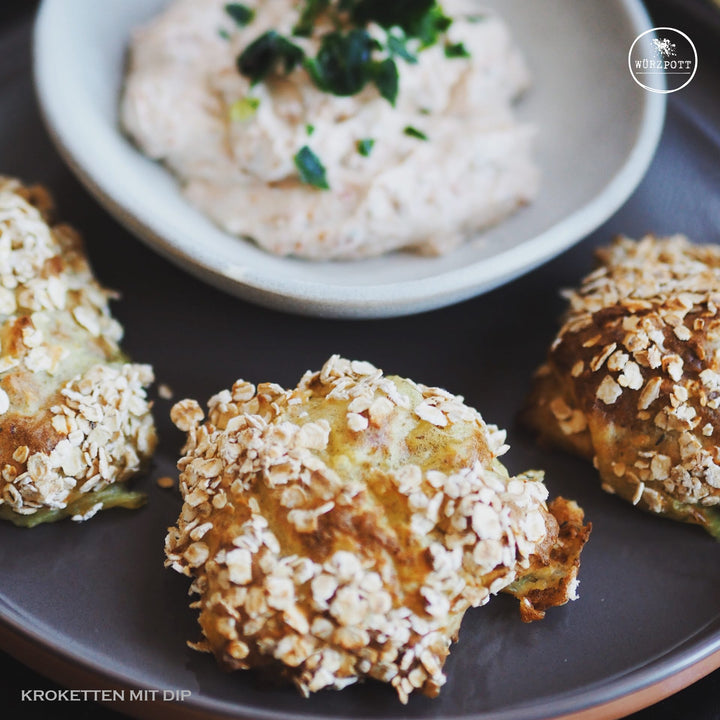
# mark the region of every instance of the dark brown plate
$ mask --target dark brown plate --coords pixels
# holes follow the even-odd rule
[[[542,450],[514,423],[535,366],[541,361],[563,306],[557,289],[575,283],[591,266],[592,249],[618,232],[685,232],[699,240],[718,241],[717,159],[720,130],[720,73],[710,45],[698,40],[701,62],[697,77],[686,91],[672,97],[664,141],[644,183],[618,214],[586,242],[530,275],[488,295],[448,309],[401,319],[365,322],[315,320],[263,310],[209,288],[156,256],[121,228],[80,188],[53,150],[40,121],[30,82],[28,26],[0,34],[0,166],[3,171],[46,183],[56,194],[63,217],[83,230],[99,278],[124,294],[114,309],[127,328],[126,348],[136,360],[154,363],[159,380],[173,387],[177,398],[193,396],[203,400],[239,377],[294,384],[305,369],[318,367],[332,352],[369,360],[386,370],[461,393],[490,420],[510,429],[509,469],[545,468],[550,492],[578,499],[595,527],[581,567],[580,599],[532,625],[521,624],[515,601],[505,596],[468,615],[446,667],[449,680],[439,699],[414,698],[403,708],[389,688],[375,682],[302,700],[292,689],[268,687],[253,673],[222,674],[211,657],[188,650],[184,640],[199,637],[193,612],[187,608],[187,580],[163,568],[163,537],[181,505],[177,493],[157,488],[156,478],[172,473],[183,437],[169,425],[167,399],[155,402],[162,441],[154,468],[140,482],[150,493],[148,507],[136,512],[109,511],[80,526],[69,522],[26,531],[4,524],[0,528],[0,643],[69,683],[166,690],[189,690],[193,695],[172,713],[261,719],[340,718],[463,718],[477,720],[537,720],[571,713],[583,718],[616,717],[653,702],[720,664],[720,546],[702,531],[643,514],[601,491],[594,469],[575,458]],[[136,701],[124,709],[137,715],[170,710]]]

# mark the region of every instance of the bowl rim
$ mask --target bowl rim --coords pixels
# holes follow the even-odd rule
[[[266,272],[255,270],[250,264],[241,268],[230,268],[191,246],[178,246],[175,239],[162,232],[160,216],[153,217],[146,207],[139,207],[123,189],[113,185],[111,173],[99,174],[93,151],[83,141],[85,136],[66,109],[62,89],[50,80],[56,57],[52,44],[56,42],[53,16],[68,0],[43,0],[37,15],[33,40],[33,68],[35,87],[44,121],[50,135],[64,160],[92,195],[127,229],[167,259],[212,285],[246,300],[284,311],[335,318],[375,318],[407,315],[452,304],[493,289],[541,265],[588,235],[619,209],[644,176],[654,155],[664,126],[666,95],[645,92],[636,136],[631,150],[617,171],[597,195],[546,230],[514,246],[460,267],[443,270],[428,277],[398,280],[393,282],[336,285],[300,278],[277,278]],[[634,31],[642,32],[653,26],[641,0],[616,0],[625,11]],[[244,241],[223,233],[232,242]]]

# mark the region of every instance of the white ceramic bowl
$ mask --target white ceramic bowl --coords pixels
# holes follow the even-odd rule
[[[167,0],[43,0],[35,30],[35,79],[39,99],[50,133],[69,165],[100,202],[135,234],[172,261],[215,286],[252,301],[280,309],[330,317],[377,317],[407,314],[450,304],[496,287],[541,264],[591,232],[618,209],[644,175],[660,137],[664,116],[665,96],[641,90],[627,70],[627,53],[635,37],[652,25],[639,0],[580,2],[573,0],[491,0],[486,2],[508,21],[531,66],[535,85],[517,108],[522,119],[538,125],[537,157],[543,176],[540,196],[532,205],[445,257],[425,258],[402,252],[368,260],[348,262],[313,262],[271,256],[248,242],[225,234],[185,201],[167,169],[145,158],[119,130],[117,113],[129,30],[156,14]]]

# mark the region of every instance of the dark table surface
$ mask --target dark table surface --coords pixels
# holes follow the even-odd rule
[[[64,718],[108,720],[124,716],[93,703],[76,703],[32,704],[21,701],[21,691],[31,689],[58,689],[58,685],[23,665],[7,654],[0,652],[0,716],[7,718]],[[716,67],[720,66],[720,15],[707,3],[697,0],[648,0],[648,5],[656,25],[665,25],[686,29],[690,26],[700,54],[700,63],[714,63]],[[630,716],[635,720],[667,720],[679,718],[693,718],[697,720],[720,720],[720,669],[684,690],[652,707]],[[34,11],[36,3],[28,0],[1,0],[0,5],[0,31],[11,24],[25,22]],[[708,186],[716,189],[716,197],[720,191],[720,141],[716,141],[717,155],[707,161]],[[720,216],[714,211],[700,214],[711,228],[711,236],[702,239],[720,241]],[[687,121],[687,111],[679,112],[680,98],[670,96],[669,123]],[[95,256],[94,262],[102,277],[104,259]],[[706,100],[696,96],[690,106],[701,104]],[[689,190],[681,201],[692,202],[692,194]],[[586,256],[590,253],[586,247],[581,255]],[[268,312],[269,319],[277,316]],[[708,98],[717,104],[717,98]],[[455,313],[454,318],[460,317],[461,313]]]

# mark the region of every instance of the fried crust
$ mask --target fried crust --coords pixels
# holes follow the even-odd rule
[[[0,177],[0,503],[3,517],[23,526],[37,524],[33,514],[47,521],[72,513],[82,494],[99,493],[114,482],[127,480],[147,462],[157,442],[144,387],[153,379],[150,366],[127,364],[118,344],[123,330],[109,313],[108,300],[115,296],[96,281],[86,258],[80,236],[70,226],[54,223],[53,201],[45,188],[25,186],[11,178]],[[80,520],[93,514],[104,504],[100,500],[73,517]],[[117,504],[121,493],[103,495]]]
[[[177,525],[169,530],[166,545],[167,565],[192,578],[204,640],[192,647],[212,651],[222,666],[233,669],[273,666],[306,694],[328,686],[338,689],[367,676],[391,683],[404,703],[413,690],[435,697],[444,683],[443,665],[467,608],[479,606],[522,575],[542,566],[572,573],[565,586],[570,588],[577,569],[570,561],[558,568],[558,522],[546,505],[547,490],[538,471],[511,477],[497,458],[507,450],[503,434],[455,395],[394,376],[386,377],[372,365],[333,356],[318,373],[308,373],[293,390],[241,381],[210,399],[208,419],[195,401],[184,400],[174,406],[171,418],[188,437],[179,466],[184,506]],[[566,601],[571,595],[560,590],[533,600],[540,609]]]
[[[520,572],[518,579],[504,591],[515,596],[520,602],[521,618],[525,623],[544,619],[546,609],[562,605],[577,598],[577,576],[579,568],[581,551],[588,540],[592,529],[592,523],[584,524],[584,511],[574,502],[558,496],[547,505],[558,526],[557,538],[546,553],[537,553],[531,557],[530,567]]]
[[[567,450],[592,461],[599,472],[604,489],[648,511],[702,526],[716,537],[720,537],[720,469],[718,452],[720,431],[720,247],[693,245],[683,237],[657,238],[650,235],[638,242],[623,238],[598,253],[599,268],[585,278],[579,290],[568,293],[570,308],[543,366],[539,369],[523,417],[525,422],[537,432],[541,442]]]

